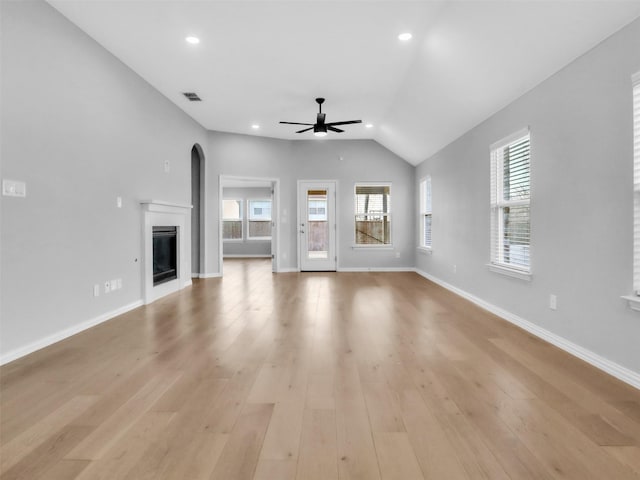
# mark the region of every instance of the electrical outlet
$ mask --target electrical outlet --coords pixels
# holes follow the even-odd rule
[[[400,258],[401,256],[401,252],[396,252],[395,255],[396,258]]]
[[[105,293],[109,293],[111,290],[111,286],[109,281],[106,281],[104,285],[104,287]]]
[[[165,173],[169,173],[170,171],[170,164],[169,160],[165,160],[164,163],[164,171]]]
[[[457,272],[457,265],[453,265],[453,273],[456,274]]]
[[[549,308],[553,310],[556,310],[557,308],[557,296],[554,294],[550,294],[549,297]]]
[[[116,201],[117,208],[122,208],[122,198],[121,196],[117,196]]]
[[[93,293],[94,297],[98,297],[100,294],[100,286],[99,284],[95,284],[93,288]]]

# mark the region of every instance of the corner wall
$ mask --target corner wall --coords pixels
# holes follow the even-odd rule
[[[640,314],[631,311],[620,297],[632,293],[632,166],[633,160],[631,75],[640,70],[640,20],[637,20],[418,166],[416,174],[416,188],[421,178],[428,174],[432,177],[433,207],[433,255],[417,254],[416,266],[419,270],[596,354],[640,374]],[[531,175],[532,281],[527,282],[490,272],[485,265],[489,262],[489,145],[526,126],[531,130]],[[557,311],[549,310],[549,294],[558,295]]]

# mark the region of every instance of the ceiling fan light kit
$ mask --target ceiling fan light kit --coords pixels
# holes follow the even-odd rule
[[[315,124],[307,123],[293,122],[281,121],[280,124],[303,125],[308,127],[295,132],[298,133],[302,133],[313,130],[315,137],[323,137],[327,135],[329,131],[340,133],[345,131],[335,126],[340,125],[355,124],[363,122],[360,120],[354,120],[333,122],[325,123],[326,114],[322,112],[322,105],[326,99],[323,98],[316,98],[315,100],[319,106],[319,111],[317,115]]]

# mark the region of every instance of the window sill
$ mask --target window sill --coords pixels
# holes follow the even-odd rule
[[[382,245],[368,244],[370,245],[364,244],[353,244],[351,249],[362,249],[367,250],[365,249],[384,250],[392,250],[394,249],[393,245],[389,244]]]
[[[627,301],[628,303],[629,308],[635,311],[640,311],[640,296],[630,295],[632,296],[622,296],[621,298]]]
[[[495,273],[526,281],[531,281],[532,277],[532,273],[528,272],[494,264],[487,264],[488,269]]]
[[[430,247],[429,247],[420,246],[416,247],[418,252],[424,255],[432,255],[433,253],[432,248]]]
[[[247,241],[251,242],[260,241],[267,242],[271,241],[271,237],[251,237],[247,238]]]
[[[241,239],[223,239],[223,243],[241,243],[245,240]]]

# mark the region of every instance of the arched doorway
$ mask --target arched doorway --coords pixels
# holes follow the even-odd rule
[[[204,240],[203,236],[204,228],[203,222],[204,172],[204,155],[201,146],[197,143],[193,145],[191,152],[191,202],[192,206],[191,217],[191,239],[192,277],[199,277],[204,271]]]

